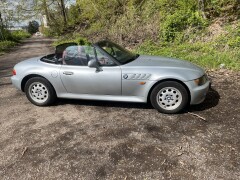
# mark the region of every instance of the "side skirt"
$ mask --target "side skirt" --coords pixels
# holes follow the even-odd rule
[[[80,94],[81,95],[77,94],[65,93],[60,93],[62,94],[58,94],[58,98],[75,99],[93,100],[111,101],[128,102],[134,102],[145,103],[147,102],[147,98],[143,97],[133,96],[124,96],[102,95],[98,95]]]

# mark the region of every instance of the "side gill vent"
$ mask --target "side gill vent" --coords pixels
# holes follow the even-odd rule
[[[123,79],[128,80],[148,80],[151,76],[151,74],[123,74]]]

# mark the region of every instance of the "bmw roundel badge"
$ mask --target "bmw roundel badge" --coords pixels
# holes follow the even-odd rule
[[[126,75],[125,73],[123,76],[124,79],[127,79],[128,77],[127,73]]]

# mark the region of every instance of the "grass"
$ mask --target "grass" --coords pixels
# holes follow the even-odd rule
[[[24,40],[22,39],[30,38],[31,37],[31,33],[30,35],[29,33],[25,31],[20,30],[18,31],[14,31],[11,33],[12,37],[15,41]]]
[[[200,40],[195,42],[190,43],[186,41],[181,43],[177,42],[171,43],[164,42],[156,43],[152,41],[147,41],[139,45],[134,51],[140,54],[163,56],[177,58],[187,60],[191,62],[207,69],[218,69],[221,67],[232,70],[239,71],[240,69],[240,23],[239,26],[234,29],[230,26],[226,26],[225,29],[228,33],[224,35],[220,35],[213,39],[209,42],[204,42]],[[68,34],[54,43],[53,45],[56,46],[63,43],[71,42],[75,42],[80,45],[84,44],[89,43],[87,39],[82,37],[78,34]],[[193,34],[190,40],[202,35],[198,34]],[[208,34],[207,32],[202,34]]]
[[[176,44],[158,45],[150,42],[146,42],[138,47],[136,50],[137,53],[142,54],[157,55],[177,58],[187,60],[208,69],[218,69],[221,65],[227,68],[227,69],[236,70],[240,70],[240,48],[238,47],[232,48],[227,46],[225,47],[221,47],[217,44],[211,43],[190,43]]]
[[[0,41],[0,54],[2,54],[8,49],[16,45],[16,42],[12,41]]]
[[[3,55],[5,51],[10,48],[14,46],[19,42],[24,39],[31,37],[31,33],[30,35],[29,33],[25,31],[19,30],[20,31],[7,32],[6,37],[5,37],[7,40],[0,41],[0,56],[2,53]]]
[[[162,44],[156,44],[152,42],[145,42],[135,49],[136,53],[142,54],[162,56],[177,58],[187,60],[191,62],[207,69],[219,69],[221,65],[228,69],[233,70],[240,70],[240,47],[233,47],[225,45],[220,44],[216,41],[206,43],[202,42],[192,43],[186,43],[178,44],[174,43]],[[73,37],[66,37],[57,41],[52,44],[56,46],[63,43],[74,42],[80,44],[84,44],[89,42],[86,39],[78,36],[77,37],[71,36]]]
[[[177,58],[187,60],[191,62],[207,69],[219,69],[221,65],[228,69],[233,70],[240,70],[240,47],[235,47],[233,48],[229,46],[224,46],[220,45],[216,42],[206,43],[201,42],[193,43],[186,43],[180,44],[172,43],[161,45],[163,44],[156,44],[152,42],[145,42],[135,49],[136,53],[142,54],[162,56]],[[84,44],[89,42],[84,38],[78,37],[74,37],[61,39],[53,43],[54,46],[64,43],[73,42],[80,44]]]
[[[240,69],[240,23],[239,21],[234,24],[225,24],[221,29],[223,33],[214,36],[214,35],[209,36],[208,34],[212,34],[206,29],[202,30],[197,33],[190,33],[189,38],[184,41],[177,41],[174,43],[169,43],[163,42],[157,43],[149,41],[145,42],[139,46],[136,50],[139,54],[161,55],[171,57],[182,59],[190,61],[207,69],[218,69],[222,66],[227,69],[239,71]],[[184,35],[184,31],[178,35],[181,37]],[[201,38],[204,39],[211,39],[211,41],[201,40]],[[189,43],[190,39],[193,42]]]

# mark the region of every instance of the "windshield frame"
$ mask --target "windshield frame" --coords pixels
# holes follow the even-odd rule
[[[111,57],[112,60],[113,58],[116,63],[117,61],[117,64],[122,65],[126,64],[133,61],[139,57],[139,55],[132,52],[113,42],[106,40],[102,41],[101,41],[94,44],[95,48],[96,47],[106,54]],[[103,46],[107,44],[109,44],[114,47],[116,47],[119,51],[120,49],[123,54],[124,52],[125,57],[123,59],[119,59],[115,57],[106,51],[103,47]]]

